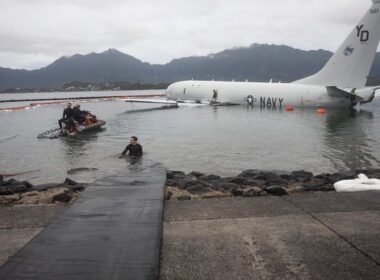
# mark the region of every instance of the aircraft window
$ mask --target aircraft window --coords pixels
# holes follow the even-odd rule
[[[186,88],[183,89],[183,94],[186,94]]]

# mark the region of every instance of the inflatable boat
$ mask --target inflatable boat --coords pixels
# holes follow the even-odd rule
[[[77,135],[92,131],[96,130],[100,128],[104,125],[106,124],[106,122],[102,120],[97,120],[97,122],[93,124],[87,126],[81,125],[76,124],[76,130],[74,131],[66,131],[62,132],[60,136],[63,136],[76,137]]]
[[[104,125],[106,124],[106,122],[102,120],[98,120],[94,123],[86,126],[81,124],[75,123],[75,130],[69,131],[66,129],[62,130],[59,128],[51,129],[46,131],[39,134],[38,134],[37,138],[41,139],[44,138],[52,139],[62,137],[75,137],[79,134],[82,134],[88,132],[93,131],[100,128]]]

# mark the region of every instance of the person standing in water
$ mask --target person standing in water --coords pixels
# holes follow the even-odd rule
[[[120,158],[126,155],[127,152],[129,152],[128,155],[131,156],[142,156],[143,152],[142,147],[138,142],[137,144],[138,138],[135,136],[131,136],[130,140],[130,144],[128,144],[124,150],[119,158]]]

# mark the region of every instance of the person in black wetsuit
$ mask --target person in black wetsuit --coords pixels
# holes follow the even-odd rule
[[[123,157],[128,152],[129,152],[128,155],[131,156],[142,156],[143,152],[142,147],[139,143],[137,143],[138,138],[135,136],[131,136],[130,140],[130,144],[126,146],[126,147],[119,158]]]
[[[92,114],[88,111],[82,110],[80,110],[80,106],[81,105],[77,104],[74,106],[73,113],[73,120],[83,125],[88,126],[93,124],[97,122],[96,116]]]
[[[73,120],[79,123],[83,123],[86,119],[86,117],[85,117],[87,112],[85,111],[80,110],[80,105],[78,104],[77,103],[74,107],[72,116]]]
[[[62,130],[62,123],[65,123],[67,129],[71,129],[70,128],[72,125],[72,119],[71,119],[73,115],[73,109],[71,107],[72,104],[71,103],[67,103],[67,107],[64,109],[63,113],[63,117],[58,121],[60,129]]]

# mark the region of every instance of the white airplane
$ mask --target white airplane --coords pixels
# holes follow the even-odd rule
[[[198,81],[192,80],[173,83],[166,89],[167,99],[180,101],[191,100],[201,103],[208,103],[217,105],[240,104],[269,108],[302,107],[353,107],[358,104],[372,102],[376,91],[379,87],[365,87],[369,72],[375,56],[380,37],[380,0],[372,0],[373,4],[360,22],[352,31],[336,52],[319,72],[311,76],[289,83],[236,82],[216,81]]]

